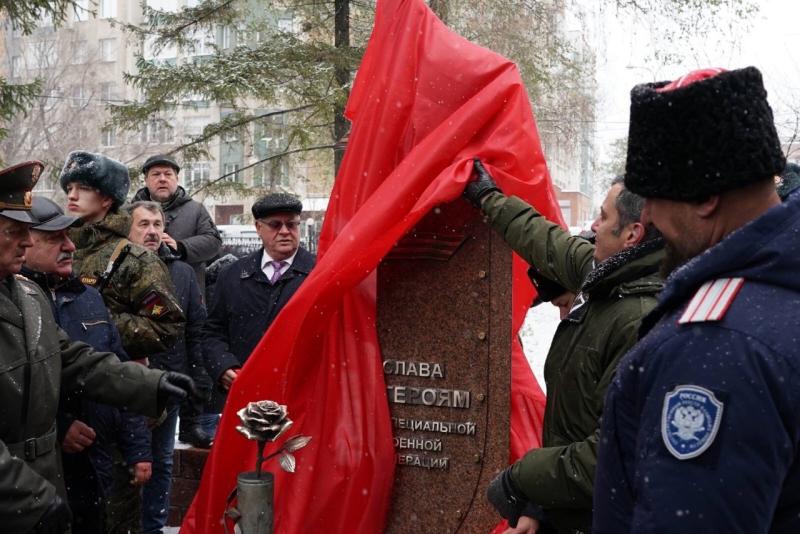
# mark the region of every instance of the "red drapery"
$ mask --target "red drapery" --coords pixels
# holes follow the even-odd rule
[[[375,267],[398,240],[434,206],[457,199],[470,176],[473,156],[480,156],[505,192],[528,200],[550,219],[562,222],[542,153],[535,122],[517,69],[511,62],[454,34],[439,21],[422,0],[379,0],[372,35],[346,109],[353,126],[345,157],[335,183],[322,232],[317,266],[275,321],[249,359],[230,392],[216,441],[209,456],[200,487],[181,532],[219,533],[226,500],[240,472],[254,469],[255,445],[236,432],[236,411],[251,400],[270,399],[286,405],[295,424],[286,435],[312,435],[311,444],[297,453],[297,473],[285,474],[274,464],[264,465],[276,474],[275,513],[277,533],[323,532],[380,533],[388,511],[395,462],[389,413],[375,326]],[[526,276],[526,263],[514,257],[511,460],[539,445],[544,398],[515,337],[535,292]]]

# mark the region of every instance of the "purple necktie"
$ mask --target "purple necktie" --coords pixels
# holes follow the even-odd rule
[[[269,264],[273,267],[274,271],[269,281],[270,284],[274,285],[280,278],[282,274],[281,271],[282,267],[288,263],[285,261],[270,261]]]

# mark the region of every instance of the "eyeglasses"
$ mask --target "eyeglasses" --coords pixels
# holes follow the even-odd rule
[[[271,230],[275,231],[279,231],[285,226],[291,232],[296,231],[299,227],[301,221],[292,221],[270,220],[264,221],[263,219],[258,221],[270,228]]]

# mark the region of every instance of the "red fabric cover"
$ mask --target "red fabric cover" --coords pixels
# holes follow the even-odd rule
[[[353,125],[345,158],[335,184],[320,241],[320,253],[314,270],[272,325],[247,362],[231,390],[199,490],[183,524],[183,533],[219,533],[226,500],[240,472],[254,469],[256,446],[236,431],[236,412],[249,401],[271,399],[286,405],[295,425],[284,436],[312,435],[309,446],[297,452],[297,473],[283,473],[272,460],[265,467],[275,473],[275,532],[373,533],[382,531],[388,509],[395,462],[390,421],[375,324],[375,267],[399,239],[435,205],[458,199],[472,171],[472,156],[479,156],[506,192],[529,200],[551,220],[562,222],[543,156],[528,99],[516,67],[503,57],[470,43],[447,29],[421,0],[379,0],[372,35],[346,110]],[[512,367],[512,459],[540,444],[544,397],[516,341]],[[534,294],[522,259],[514,258],[513,324],[515,337]]]
[[[720,68],[707,68],[692,71],[684,75],[664,86],[656,90],[656,92],[667,92],[685,87],[695,82],[707,79],[726,71],[726,69]]]

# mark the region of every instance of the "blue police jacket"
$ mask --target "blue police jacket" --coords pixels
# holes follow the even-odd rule
[[[594,490],[593,532],[603,533],[699,532],[708,533],[800,533],[800,318],[800,196],[796,194],[730,235],[674,272],[667,281],[656,308],[642,322],[640,342],[623,358],[605,400]]]

